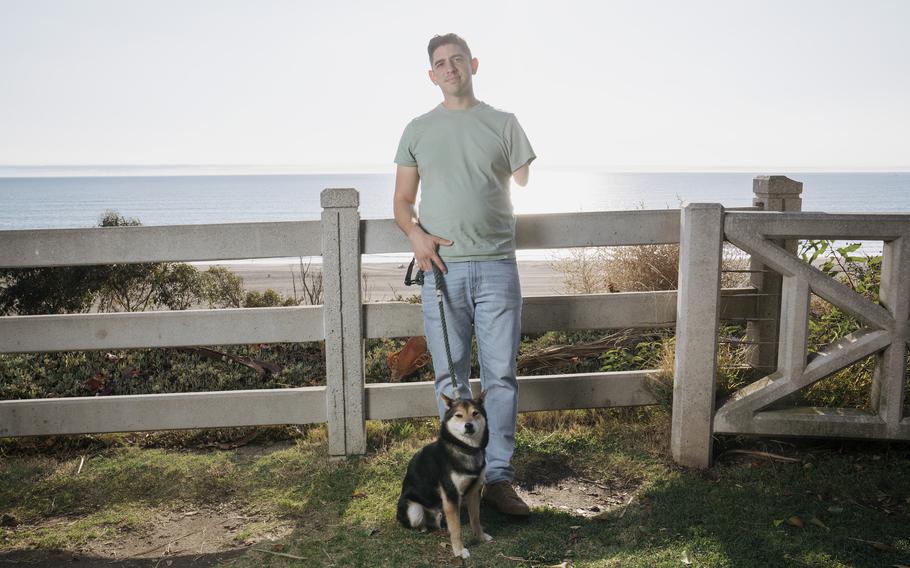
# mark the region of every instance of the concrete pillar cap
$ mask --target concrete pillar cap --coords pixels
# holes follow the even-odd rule
[[[801,195],[803,187],[802,182],[795,181],[785,176],[777,175],[772,176],[756,176],[753,180],[753,190],[755,194],[772,195]]]
[[[327,188],[322,191],[320,196],[321,208],[353,208],[359,206],[359,194],[356,189],[350,188]]]
[[[691,203],[689,202],[685,202],[682,207],[684,209],[721,209],[723,208],[722,204],[718,203],[696,202]]]

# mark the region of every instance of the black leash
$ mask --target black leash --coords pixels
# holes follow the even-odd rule
[[[444,288],[444,277],[442,271],[437,265],[433,264],[437,302],[441,321],[444,343],[448,365],[454,393],[456,400],[461,398],[451,353],[445,316],[443,286]],[[408,286],[415,284],[423,286],[424,282],[424,270],[418,269],[416,276],[412,279],[411,277],[416,259],[412,259],[407,269],[404,282]]]

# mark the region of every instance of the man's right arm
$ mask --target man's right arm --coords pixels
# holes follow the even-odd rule
[[[417,221],[415,209],[419,183],[419,175],[416,167],[397,165],[393,210],[396,223],[408,238],[415,256],[417,265],[425,272],[430,272],[434,263],[445,273],[447,268],[437,252],[438,246],[452,246],[451,241],[426,233]]]

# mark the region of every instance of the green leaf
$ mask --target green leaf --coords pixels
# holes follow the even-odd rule
[[[818,517],[815,516],[811,517],[809,522],[814,525],[818,526],[827,530],[831,530],[830,529],[826,524],[824,524]]]
[[[852,243],[850,244],[835,250],[843,256],[846,256],[853,252],[857,251],[861,247],[861,243]]]

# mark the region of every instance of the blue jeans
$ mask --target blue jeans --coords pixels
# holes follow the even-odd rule
[[[469,386],[472,335],[476,336],[482,389],[486,391],[485,406],[488,418],[489,442],[486,452],[486,479],[489,483],[512,480],[514,474],[511,462],[515,444],[518,387],[516,376],[516,358],[520,341],[522,300],[516,260],[503,260],[447,262],[448,273],[444,277],[444,298],[445,318],[452,358],[461,397],[472,398]],[[426,273],[422,292],[422,298],[425,332],[435,371],[435,386],[440,417],[444,416],[445,406],[438,396],[441,392],[453,397],[452,385],[444,344],[433,273]]]

